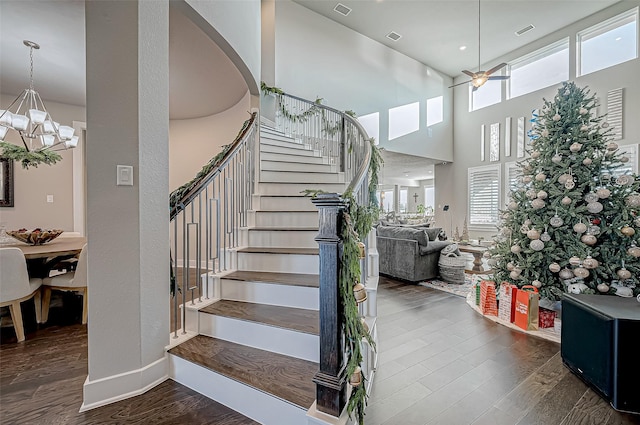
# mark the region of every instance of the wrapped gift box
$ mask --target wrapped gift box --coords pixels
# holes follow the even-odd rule
[[[497,310],[496,291],[495,282],[483,280],[480,286],[480,309],[483,315],[497,316],[498,312]]]
[[[540,307],[539,310],[539,328],[553,328],[555,319],[556,313],[555,311]]]

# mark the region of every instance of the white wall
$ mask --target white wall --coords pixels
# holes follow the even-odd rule
[[[207,162],[222,150],[222,146],[230,143],[234,140],[241,128],[243,122],[250,118],[249,111],[251,107],[249,91],[247,92],[240,102],[222,113],[206,117],[187,120],[171,120],[169,130],[169,187],[171,191],[192,180]]]
[[[468,91],[467,86],[461,86],[454,89],[454,164],[436,165],[436,205],[450,205],[454,229],[457,225],[461,229],[468,210],[467,195],[467,168],[500,163],[503,186],[505,182],[504,173],[504,162],[516,161],[516,134],[518,117],[526,117],[526,130],[530,129],[530,120],[532,109],[543,107],[543,98],[552,99],[560,84],[496,104],[473,112],[469,112]],[[491,63],[508,62],[560,39],[570,36],[571,79],[580,87],[588,86],[591,92],[597,94],[602,106],[598,110],[599,114],[606,113],[606,97],[608,90],[624,87],[624,139],[617,142],[622,145],[640,142],[640,83],[637,78],[640,74],[640,58],[575,79],[575,36],[576,32],[616,15],[640,4],[638,1],[623,1],[613,6],[496,60]],[[486,161],[480,161],[480,125],[487,125],[486,136],[488,141],[488,126],[493,123],[501,123],[500,133],[501,149],[499,162],[488,162],[488,149],[485,153]],[[504,125],[506,117],[512,117],[511,157],[504,157]],[[476,230],[470,228],[470,236],[474,238],[481,236],[486,237],[496,234],[496,229]],[[448,215],[436,208],[436,220],[443,223],[448,220]],[[469,77],[461,76],[454,81],[460,82]],[[501,206],[506,202],[502,199]]]
[[[452,83],[450,78],[377,42],[288,0],[275,1],[275,85],[288,93],[311,100],[321,97],[326,105],[342,110],[353,110],[359,115],[380,112],[380,146],[393,151],[448,161],[452,160],[452,106],[451,92],[446,87]],[[388,109],[414,102],[420,102],[420,130],[391,141],[387,141],[388,129]],[[426,127],[426,99],[444,95],[444,122],[431,127],[429,132]]]
[[[63,159],[54,165],[41,165],[24,170],[19,162],[14,162],[14,207],[0,207],[0,223],[4,224],[8,230],[16,230],[20,228],[32,229],[37,227],[73,231],[73,183],[72,179],[73,163],[73,155],[71,150],[63,150],[59,152]],[[85,121],[85,111],[83,107],[51,102],[44,100],[48,111],[56,121],[62,124],[71,126],[73,121]],[[1,105],[8,105],[14,100],[15,96],[1,95],[0,100]],[[15,136],[15,132],[10,131],[7,139],[13,143],[22,144],[21,138]],[[47,203],[47,195],[53,195],[53,203]]]

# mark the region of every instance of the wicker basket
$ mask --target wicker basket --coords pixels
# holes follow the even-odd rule
[[[467,260],[464,256],[459,256],[454,253],[450,253],[446,254],[441,254],[439,258],[439,270],[441,278],[448,283],[461,284],[465,283],[465,275],[464,271]]]

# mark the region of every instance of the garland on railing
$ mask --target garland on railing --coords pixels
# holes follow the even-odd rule
[[[32,151],[27,150],[24,146],[20,146],[5,142],[0,142],[0,150],[1,148],[0,158],[4,158],[15,161],[21,162],[23,168],[27,169],[31,166],[36,167],[40,164],[53,165],[63,158],[56,152],[50,150]]]
[[[242,136],[252,119],[248,119],[243,124],[234,141],[229,144],[222,146],[222,150],[209,161],[196,175],[193,179],[171,192],[169,201],[170,211],[172,211],[184,202],[183,197],[187,194],[205,178],[209,175],[210,172],[219,166],[219,164],[226,155],[239,140]],[[180,209],[184,208],[183,204]]]

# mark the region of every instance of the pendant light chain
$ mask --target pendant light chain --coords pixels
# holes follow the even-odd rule
[[[33,50],[33,46],[30,46],[30,90],[33,90]]]

